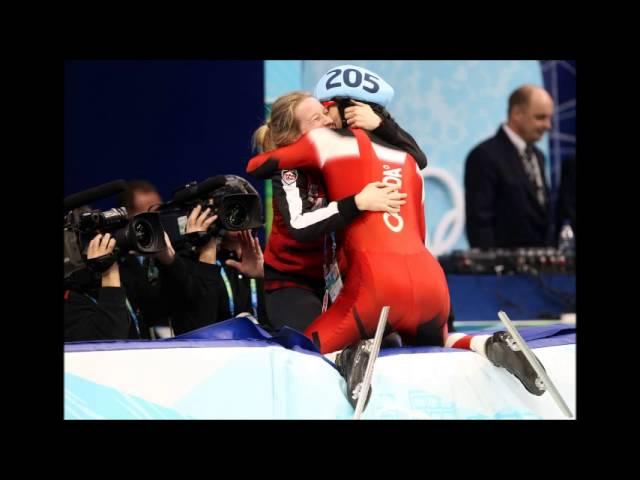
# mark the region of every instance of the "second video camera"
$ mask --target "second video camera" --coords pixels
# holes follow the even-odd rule
[[[197,205],[201,205],[203,210],[210,207],[212,214],[218,215],[218,219],[211,225],[208,232],[209,236],[223,236],[225,231],[233,231],[246,230],[260,227],[264,224],[260,197],[258,193],[248,181],[241,177],[234,175],[219,175],[200,182],[192,182],[177,190],[171,201],[160,207],[161,221],[170,238],[172,243],[180,243],[186,233],[186,227],[188,215]]]
[[[64,273],[66,278],[74,272],[85,267],[87,262],[86,254],[89,243],[98,233],[109,233],[116,240],[115,257],[126,254],[132,251],[141,254],[150,254],[157,253],[166,248],[163,229],[159,214],[154,212],[140,213],[129,220],[126,208],[122,207],[103,211],[84,207],[70,210],[65,217],[64,226]]]

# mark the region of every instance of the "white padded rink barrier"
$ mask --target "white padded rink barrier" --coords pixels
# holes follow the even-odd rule
[[[109,350],[100,350],[102,344],[91,344],[94,351],[65,351],[64,419],[351,419],[354,412],[345,396],[345,382],[336,370],[318,355],[296,351],[258,341],[253,342],[230,340],[225,342],[192,342],[181,348],[170,342],[161,347]],[[529,394],[516,378],[475,353],[463,351],[432,351],[425,353],[400,353],[403,349],[382,351],[376,363],[372,383],[373,393],[362,419],[566,419],[549,394],[538,397]],[[575,393],[575,342],[533,349],[571,410],[576,416]]]

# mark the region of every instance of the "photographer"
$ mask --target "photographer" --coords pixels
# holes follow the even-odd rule
[[[86,269],[76,273],[76,284],[79,288],[65,290],[64,295],[64,338],[65,342],[72,341],[102,340],[123,339],[128,337],[130,325],[129,315],[127,311],[125,292],[121,285],[118,265],[115,261],[101,275],[100,288],[84,288],[78,284],[87,285],[89,281]],[[107,233],[96,235],[88,245],[87,260],[95,259],[112,253],[117,241]],[[85,277],[84,281],[79,277]]]
[[[137,304],[131,302],[131,291],[126,284],[122,264],[131,255],[141,255],[145,258],[154,258],[170,272],[180,271],[180,262],[173,268],[175,254],[162,226],[159,214],[146,212],[129,217],[126,208],[115,208],[104,211],[88,208],[85,203],[107,197],[126,188],[124,181],[118,180],[65,198],[65,210],[70,210],[65,215],[64,234],[65,298],[65,341],[77,341],[107,339],[148,338],[148,327]],[[121,308],[114,310],[113,304],[125,307],[124,315]],[[120,328],[113,328],[114,322]]]
[[[199,185],[188,186],[194,194],[181,193],[182,198],[188,198],[179,208],[186,208],[189,213],[186,223],[186,241],[179,250],[179,257],[183,258],[192,274],[189,285],[182,285],[181,293],[188,295],[178,307],[182,314],[173,314],[173,325],[176,335],[243,314],[251,314],[262,326],[269,327],[264,304],[264,291],[262,279],[264,275],[262,251],[258,239],[252,236],[251,229],[262,225],[259,195],[245,179],[232,175],[223,175],[206,180]]]
[[[179,251],[178,257],[183,257],[192,275],[188,284],[183,284],[181,291],[188,296],[178,305],[174,305],[173,327],[176,334],[186,332],[243,314],[251,314],[263,326],[269,327],[264,306],[263,277],[263,259],[261,247],[257,238],[252,237],[251,229],[226,231],[217,221],[219,215],[212,215],[213,203],[210,199],[203,201],[209,205],[198,204],[191,211],[187,220],[186,231],[192,242],[187,242],[185,247]],[[251,191],[240,177],[227,176],[227,181],[224,187],[227,193],[244,194]]]

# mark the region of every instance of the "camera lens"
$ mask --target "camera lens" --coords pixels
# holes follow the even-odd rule
[[[112,209],[105,211],[100,214],[99,226],[106,227],[120,225],[127,223],[127,214],[126,209],[122,208],[112,208]]]
[[[133,227],[136,239],[138,245],[143,248],[147,248],[151,246],[153,235],[153,230],[151,225],[147,221],[142,219],[138,219]]]
[[[247,219],[247,212],[243,205],[237,203],[227,206],[225,214],[226,223],[230,226],[234,228],[239,229],[244,225]]]

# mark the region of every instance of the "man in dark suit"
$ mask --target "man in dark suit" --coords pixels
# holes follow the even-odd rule
[[[549,246],[554,244],[549,192],[545,179],[543,153],[533,145],[551,128],[551,119],[553,112],[553,99],[543,88],[525,84],[513,92],[509,98],[507,122],[500,126],[495,136],[477,145],[468,155],[465,168],[466,229],[469,243],[472,248],[507,248]]]

